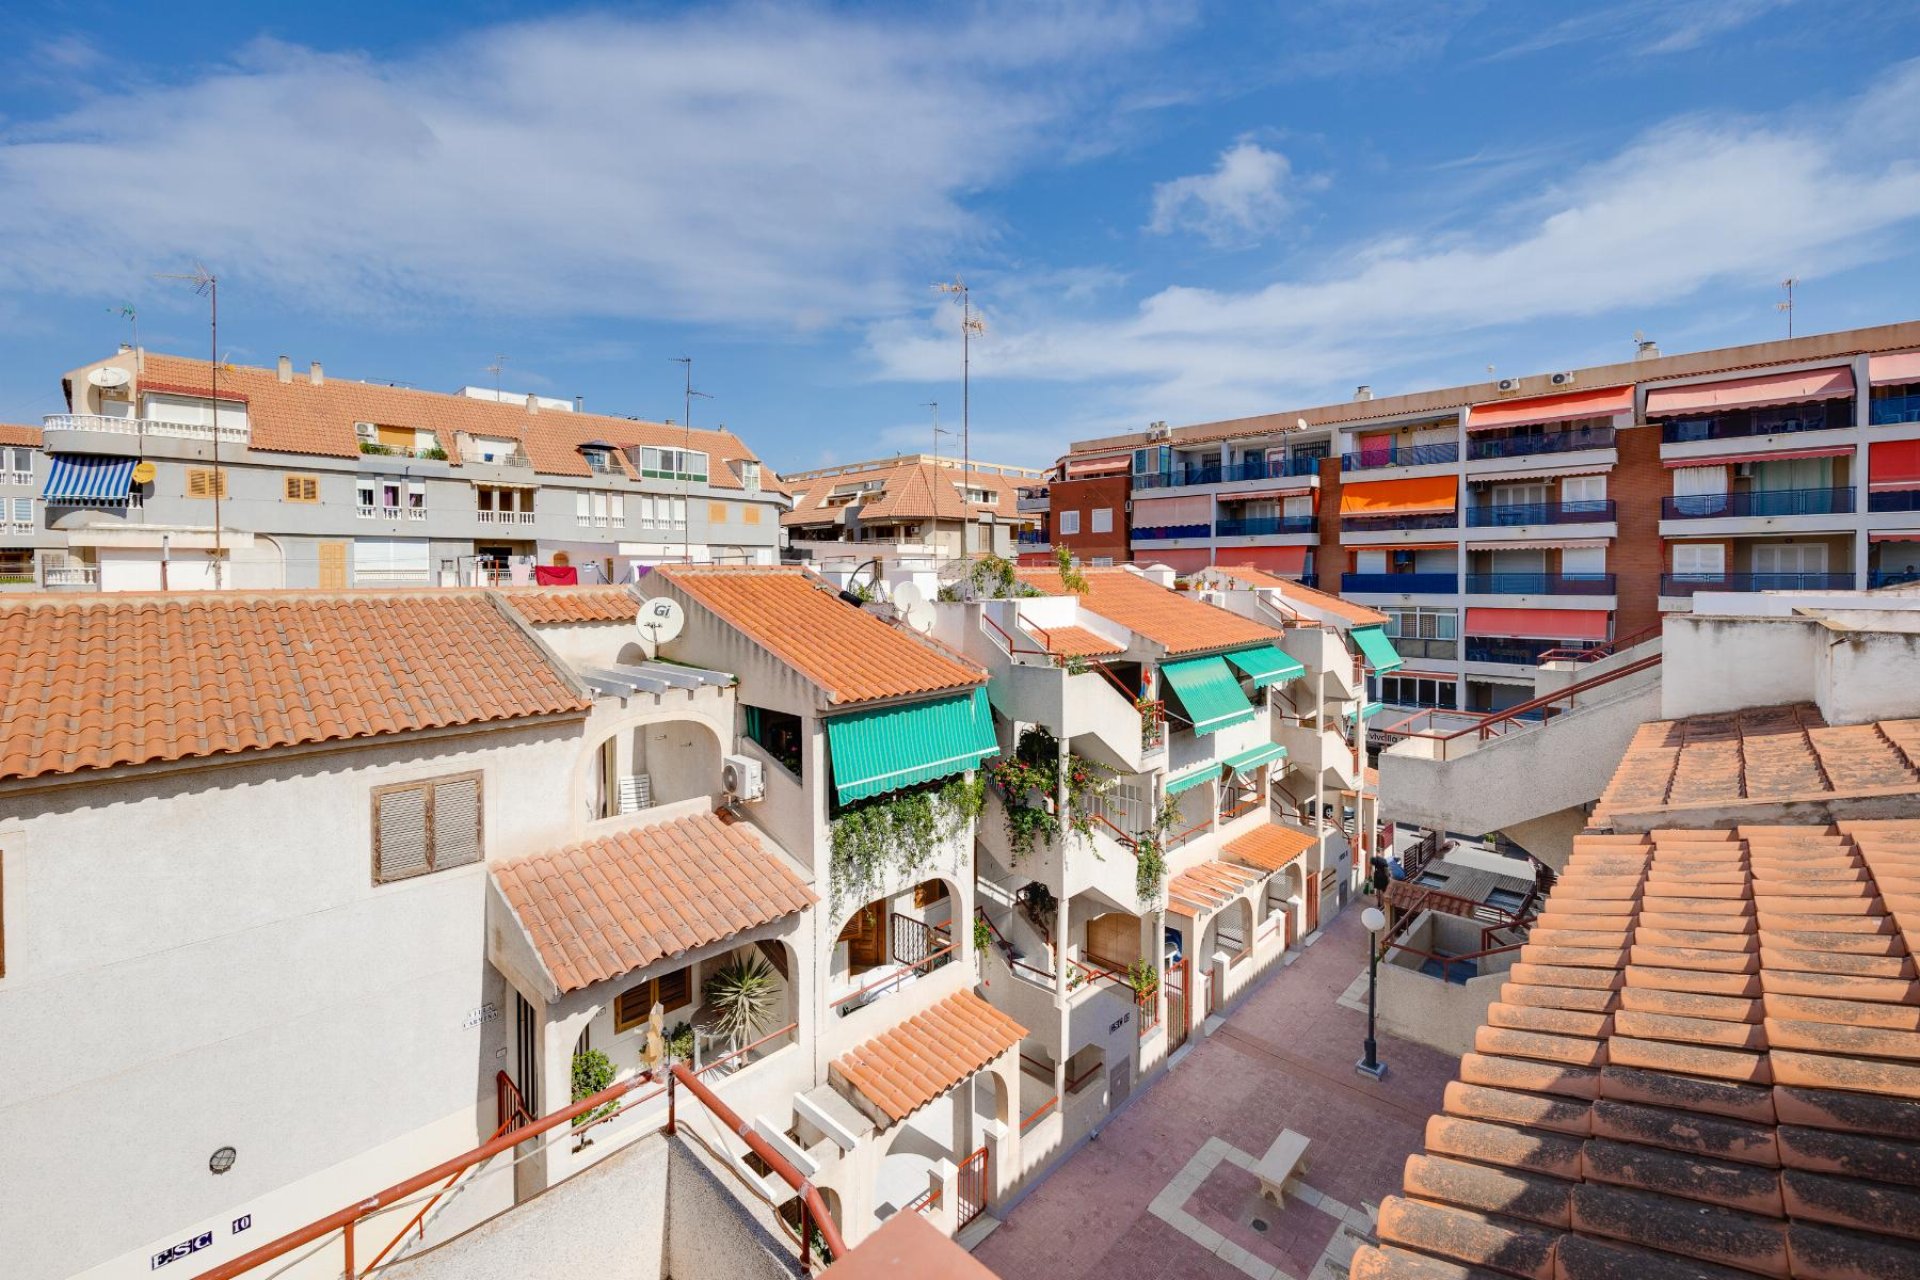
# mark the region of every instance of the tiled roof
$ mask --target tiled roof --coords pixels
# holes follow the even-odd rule
[[[1799,704],[1647,723],[1636,732],[1593,817],[1594,825],[1612,825],[1631,814],[1644,819],[1633,826],[1662,821],[1681,823],[1687,813],[1732,807],[1875,801],[1898,803],[1920,791],[1920,719],[1828,727],[1816,706]]]
[[[1402,1194],[1381,1203],[1376,1239],[1353,1258],[1352,1280],[1412,1280],[1471,1275],[1590,1280],[1763,1276],[1810,1280],[1889,1280],[1920,1275],[1920,996],[1909,939],[1920,935],[1920,821],[1578,837],[1572,857],[1426,1132],[1426,1152],[1408,1158]]]
[[[837,592],[816,575],[797,567],[705,566],[676,565],[657,568],[648,576],[668,582],[825,691],[831,703],[842,704],[973,687],[985,682],[985,672],[839,598]]]
[[[842,523],[848,511],[856,511],[862,522],[938,519],[962,520],[970,513],[991,515],[1009,521],[1023,520],[1016,508],[1019,487],[1032,482],[978,470],[971,473],[971,486],[996,494],[997,503],[964,503],[958,487],[966,474],[960,469],[924,463],[900,463],[830,476],[806,477],[796,483],[804,486],[804,496],[781,521],[788,526]],[[883,487],[864,494],[853,503],[829,507],[821,505],[839,488],[874,481],[882,482]]]
[[[1196,916],[1217,910],[1267,875],[1267,871],[1220,860],[1212,860],[1200,864],[1177,875],[1169,882],[1167,891],[1169,907]]]
[[[1077,626],[1065,626],[1045,628],[1029,623],[1025,628],[1040,640],[1049,653],[1075,657],[1094,657],[1114,655],[1124,652],[1125,647],[1089,629]]]
[[[455,432],[520,441],[536,473],[582,476],[593,475],[578,447],[599,439],[621,448],[642,444],[699,449],[710,454],[709,483],[712,488],[737,490],[743,487],[729,464],[756,455],[731,432],[696,430],[611,416],[550,409],[534,412],[518,404],[327,377],[316,387],[306,373],[297,373],[284,384],[274,369],[222,365],[218,379],[221,396],[234,395],[247,400],[252,449],[342,457],[358,456],[355,422],[433,431],[456,464]],[[139,386],[159,384],[204,394],[210,385],[208,361],[147,352],[137,379]]]
[[[1164,647],[1171,656],[1269,642],[1278,638],[1279,632],[1184,594],[1167,589],[1126,568],[1081,568],[1088,589],[1079,595],[1082,607]],[[1024,582],[1047,594],[1062,596],[1071,594],[1056,568],[1020,568],[1017,575]]]
[[[1225,844],[1222,849],[1223,853],[1265,873],[1274,873],[1317,844],[1317,838],[1307,833],[1270,822]]]
[[[0,423],[0,445],[40,447],[43,445],[43,428],[32,426]]]
[[[853,1048],[832,1063],[832,1071],[892,1121],[899,1122],[1017,1045],[1028,1030],[969,990],[961,990],[875,1038]]]
[[[1278,589],[1286,597],[1340,618],[1355,626],[1384,625],[1390,620],[1385,614],[1369,608],[1349,603],[1339,597],[1250,566],[1215,566],[1218,572],[1251,587]]]
[[[701,814],[638,828],[491,867],[493,877],[562,994],[647,967],[661,959],[714,943],[814,905],[818,900],[784,858],[764,847],[762,837],[746,823],[724,823],[712,814]]]
[[[597,585],[572,587],[521,587],[501,589],[501,596],[527,621],[534,624],[600,623],[605,622],[631,621],[637,616],[638,600],[625,586]]]
[[[823,1280],[943,1280],[997,1280],[994,1273],[930,1223],[925,1214],[918,1212],[892,1213],[885,1222],[821,1274]]]
[[[163,762],[589,709],[591,701],[497,600],[484,591],[439,589],[389,592],[232,592],[164,595],[24,595],[0,602],[0,779],[31,778],[125,765]]]

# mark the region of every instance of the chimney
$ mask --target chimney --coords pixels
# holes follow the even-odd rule
[[[292,379],[292,364],[290,356],[283,354],[278,357],[278,380],[282,383],[290,383]]]
[[[537,414],[539,410],[536,397],[533,393],[529,393],[526,397],[525,407],[529,414]]]
[[[1357,387],[1354,398],[1357,401],[1367,401],[1372,399],[1373,395],[1370,385],[1361,384]]]
[[[1660,357],[1661,353],[1655,340],[1638,340],[1636,348],[1636,359],[1656,359]]]
[[[324,385],[324,374],[321,362],[316,360],[310,363],[310,383],[316,387]]]
[[[576,412],[582,412],[584,404],[584,396],[577,393],[574,399],[574,408]]]

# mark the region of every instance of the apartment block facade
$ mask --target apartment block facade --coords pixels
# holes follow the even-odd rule
[[[580,582],[620,582],[651,565],[684,562],[771,563],[777,556],[780,516],[789,504],[775,477],[734,434],[578,412],[570,402],[473,391],[445,394],[328,378],[318,363],[298,374],[284,357],[274,369],[221,366],[129,348],[71,371],[62,380],[70,410],[33,427],[0,429],[0,585],[114,590],[379,586],[531,582],[540,568]]]
[[[1044,473],[1038,469],[931,454],[909,454],[786,474],[781,479],[792,489],[793,509],[782,518],[788,558],[825,566],[840,564],[849,569],[871,558],[937,560],[983,553],[1010,558],[1038,526],[1030,489],[1044,485]]]
[[[1075,443],[1048,485],[1047,529],[1022,548],[1032,560],[1061,544],[1087,563],[1126,559],[1192,576],[1208,566],[1249,566],[1320,587],[1388,614],[1390,634],[1408,663],[1380,691],[1389,706],[1495,712],[1527,699],[1542,655],[1590,655],[1656,629],[1663,614],[1688,608],[1695,590],[1848,589],[1920,579],[1920,321],[1664,357],[1645,344],[1634,361],[1376,399],[1364,386],[1350,402]]]

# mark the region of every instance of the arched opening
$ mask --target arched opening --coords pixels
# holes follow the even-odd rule
[[[931,1186],[930,1176],[937,1161],[956,1160],[964,1127],[970,1121],[968,1103],[973,1090],[964,1086],[946,1091],[893,1127],[876,1175],[874,1208],[876,1220],[882,1221],[899,1211],[917,1208]]]
[[[1231,962],[1236,962],[1249,952],[1253,933],[1253,907],[1244,895],[1222,906],[1209,920],[1203,939],[1203,958],[1210,964],[1215,954],[1224,952]]]
[[[599,742],[593,757],[590,805],[595,819],[611,818],[697,797],[716,799],[720,796],[721,743],[713,728],[699,720],[651,721],[618,730]]]
[[[552,564],[556,567],[567,567],[571,565],[571,559],[568,553],[564,551],[555,551],[552,556]]]
[[[851,912],[836,935],[829,972],[829,1001],[833,1012],[843,1016],[898,990],[952,960],[958,944],[954,929],[956,885],[936,876],[893,896],[874,899]]]
[[[795,1035],[799,1018],[798,994],[792,982],[795,956],[790,946],[775,938],[744,944],[724,956],[711,958],[702,965],[699,1003],[691,1022],[694,1065],[711,1081],[736,1072],[796,1042]]]

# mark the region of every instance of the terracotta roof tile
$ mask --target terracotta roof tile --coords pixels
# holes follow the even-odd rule
[[[619,832],[554,851],[494,865],[490,872],[562,994],[641,969],[661,959],[705,946],[811,906],[818,901],[786,859],[765,847],[765,838],[746,823],[723,823],[715,815],[705,814]]]
[[[904,462],[880,464],[870,468],[827,476],[801,474],[788,480],[803,493],[794,510],[783,515],[781,523],[788,526],[823,526],[843,523],[850,511],[863,523],[939,519],[961,520],[971,516],[993,515],[1011,522],[1026,520],[1016,512],[1019,489],[1036,483],[1030,479],[980,470],[971,471],[971,487],[993,493],[999,500],[991,503],[964,503],[959,486],[963,480],[962,469],[925,463]],[[876,481],[879,486],[849,503],[824,506],[835,490]]]
[[[1305,832],[1269,822],[1224,844],[1222,852],[1227,856],[1267,873],[1277,872],[1315,846],[1318,838]]]
[[[1077,626],[1066,626],[1043,628],[1029,622],[1024,628],[1040,640],[1049,653],[1073,657],[1099,657],[1115,655],[1124,652],[1125,647],[1089,629]]]
[[[1162,646],[1170,656],[1270,643],[1280,638],[1277,631],[1182,593],[1164,588],[1128,568],[1082,568],[1088,589],[1078,595],[1082,608],[1129,629],[1149,642]],[[1021,580],[1049,595],[1071,595],[1056,569],[1028,568],[1017,571]]]
[[[8,655],[0,682],[0,778],[30,778],[585,710],[592,701],[495,597],[483,591],[438,589],[413,591],[233,592],[164,595],[21,595],[0,599],[0,651]]]
[[[38,447],[43,446],[43,429],[36,426],[0,423],[0,445]]]
[[[848,1051],[831,1064],[831,1072],[892,1121],[899,1122],[1019,1044],[1028,1030],[972,992],[961,990],[877,1037]]]
[[[983,684],[987,673],[955,655],[842,600],[830,585],[805,569],[776,567],[662,566],[647,577],[663,581],[740,632],[823,690],[831,703],[843,704],[963,689]]]
[[[1196,916],[1216,911],[1244,891],[1265,878],[1268,872],[1215,859],[1199,864],[1173,877],[1166,888],[1169,907]]]
[[[500,589],[501,596],[528,622],[537,625],[580,623],[631,622],[637,615],[638,600],[625,586],[597,585],[572,587],[517,587]]]
[[[1388,616],[1376,610],[1347,602],[1340,597],[1251,566],[1223,566],[1216,566],[1216,571],[1247,586],[1276,589],[1285,597],[1338,617],[1355,626],[1383,625],[1390,621]]]

